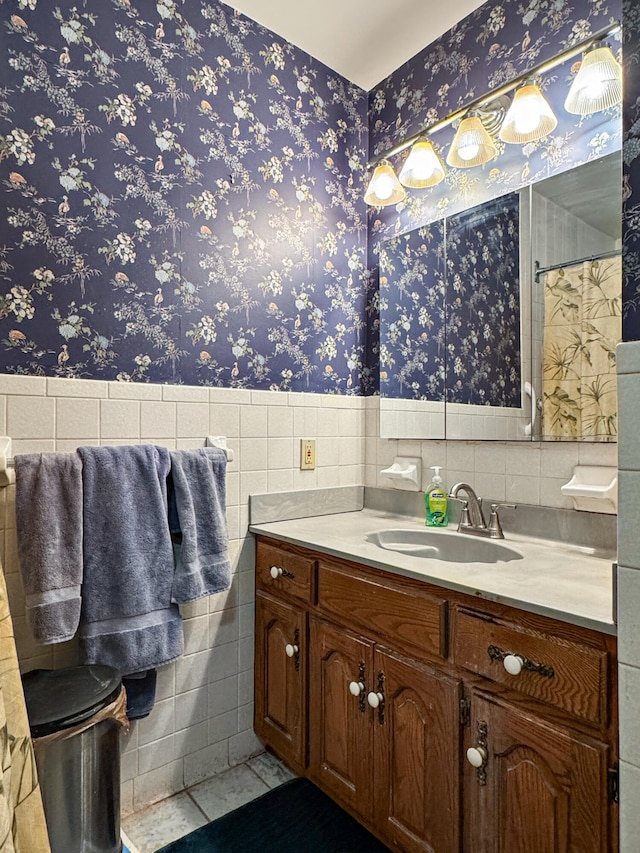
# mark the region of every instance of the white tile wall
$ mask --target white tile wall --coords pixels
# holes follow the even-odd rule
[[[253,541],[247,533],[249,493],[362,483],[364,479],[364,399],[193,387],[147,385],[0,375],[0,432],[13,438],[13,453],[71,450],[82,444],[156,443],[179,448],[203,446],[208,434],[225,434],[236,457],[227,470],[227,511],[234,576],[230,591],[183,606],[185,655],[159,672],[156,706],[151,716],[132,725],[131,733],[123,740],[122,781],[124,811],[130,811],[165,797],[240,762],[263,748],[252,732],[253,702],[253,616],[254,612]],[[0,544],[22,670],[78,663],[76,642],[41,648],[32,640],[24,613],[24,597],[18,569],[15,535],[15,489],[0,490]],[[315,438],[318,444],[317,471],[299,472],[299,439]]]
[[[618,345],[617,352],[619,391],[620,453],[619,469],[618,559],[620,566],[618,581],[618,626],[621,777],[620,781],[621,853],[634,853],[637,849],[640,832],[640,818],[637,805],[640,800],[640,721],[637,710],[640,699],[640,541],[638,535],[638,522],[640,511],[640,433],[638,429],[638,400],[640,396],[640,341]]]
[[[149,718],[134,724],[123,745],[123,809],[140,808],[241,762],[262,748],[252,731],[253,667],[254,544],[247,532],[249,494],[362,484],[389,487],[379,472],[401,454],[423,458],[423,489],[431,481],[430,465],[443,465],[446,485],[464,479],[487,497],[527,503],[567,506],[559,490],[578,461],[615,464],[615,446],[494,442],[398,440],[379,438],[379,400],[318,395],[99,382],[33,377],[0,376],[0,430],[13,438],[13,452],[71,450],[80,444],[112,444],[154,442],[170,447],[202,447],[206,434],[225,434],[236,455],[227,472],[227,516],[234,576],[230,591],[184,606],[185,655],[159,673],[157,707]],[[22,669],[70,665],[78,660],[75,643],[40,648],[32,641],[24,614],[24,602],[16,557],[14,489],[0,490],[0,519],[4,519],[4,532],[0,542]],[[317,470],[299,471],[299,439],[317,439]]]

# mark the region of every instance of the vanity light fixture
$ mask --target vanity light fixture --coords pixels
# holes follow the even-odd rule
[[[400,183],[409,188],[425,188],[434,186],[442,181],[445,175],[445,168],[430,139],[421,138],[414,143],[409,154],[402,167],[399,177]]]
[[[524,144],[544,138],[557,126],[558,121],[550,105],[536,82],[530,78],[516,92],[499,131],[499,139],[505,143],[518,144]]]
[[[495,157],[497,153],[497,149],[491,137],[484,126],[479,115],[473,112],[462,119],[452,142],[446,161],[449,166],[460,168],[468,168],[479,165],[483,165]]]
[[[578,71],[573,81],[564,105],[567,112],[584,116],[604,110],[617,104],[622,100],[622,69],[609,46],[600,42],[593,45],[585,51]]]
[[[552,59],[538,65],[512,80],[435,123],[424,125],[412,136],[400,142],[391,149],[372,158],[366,168],[375,170],[365,193],[365,203],[380,207],[398,203],[407,195],[404,187],[417,188],[433,186],[444,178],[444,168],[441,162],[442,176],[430,183],[409,183],[412,179],[417,180],[420,172],[412,161],[413,149],[421,150],[426,159],[426,146],[431,143],[424,138],[457,122],[461,122],[446,160],[450,166],[465,168],[483,164],[497,155],[497,148],[492,138],[498,128],[498,120],[501,126],[499,137],[502,142],[523,143],[543,138],[555,128],[557,120],[541,91],[532,81],[570,59],[583,53],[582,62],[565,103],[567,111],[575,114],[588,115],[619,103],[622,98],[622,70],[611,49],[602,42],[620,31],[621,23],[614,23],[572,45]],[[389,159],[413,146],[401,173],[402,185],[398,180]],[[517,89],[504,121],[498,118],[500,110],[492,108],[500,99]],[[526,97],[527,103],[535,105],[540,123],[532,137],[534,117],[528,111],[520,113],[520,103],[524,103]],[[477,135],[474,140],[470,133],[472,125]],[[458,137],[466,133],[461,146]],[[518,116],[517,124],[513,117],[512,109]],[[541,130],[545,123],[549,129]],[[382,178],[382,187],[377,185]],[[418,145],[424,141],[425,147]]]
[[[375,169],[366,191],[365,196],[365,202],[370,205],[382,207],[398,203],[406,196],[406,191],[399,181],[391,164],[385,159],[378,164]]]

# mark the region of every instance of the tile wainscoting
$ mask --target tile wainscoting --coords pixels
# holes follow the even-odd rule
[[[559,491],[577,464],[616,464],[616,445],[393,440],[379,438],[379,399],[326,395],[3,375],[0,379],[0,433],[12,437],[14,454],[41,451],[70,451],[83,444],[157,443],[174,449],[202,446],[207,434],[225,434],[235,455],[227,474],[227,511],[234,576],[231,591],[184,606],[185,656],[159,672],[157,703],[151,717],[134,724],[122,747],[123,810],[130,813],[246,760],[262,748],[252,732],[253,674],[254,540],[248,533],[248,495],[358,485],[389,487],[389,482],[379,473],[399,454],[423,457],[424,462],[423,487],[430,481],[429,465],[443,464],[447,484],[464,479],[494,499],[567,508],[568,504]],[[15,533],[14,487],[0,490],[0,518],[5,526],[0,541],[22,671],[37,667],[66,666],[78,662],[75,642],[45,648],[34,643],[26,623],[23,592],[17,565]],[[317,438],[317,468],[313,471],[299,471],[299,439]]]

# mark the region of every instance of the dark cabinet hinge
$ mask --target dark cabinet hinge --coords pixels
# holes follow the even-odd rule
[[[619,803],[619,765],[617,764],[608,770],[608,793],[609,801],[615,803]]]
[[[460,725],[465,727],[470,725],[471,715],[471,704],[470,699],[466,698],[462,698],[459,703],[460,715]]]

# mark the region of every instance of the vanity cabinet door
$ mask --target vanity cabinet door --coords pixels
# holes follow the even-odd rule
[[[377,828],[397,849],[407,853],[455,853],[460,850],[460,790],[459,780],[461,728],[459,717],[459,703],[461,696],[461,682],[445,675],[428,666],[399,657],[390,652],[377,649],[374,660],[376,683],[379,679],[384,702],[375,711],[375,811]]]
[[[465,851],[481,851],[485,853],[605,853],[609,850],[607,825],[608,817],[607,788],[608,747],[599,741],[547,722],[478,691],[471,698],[471,723],[468,746],[477,751],[470,756],[479,767],[465,761]]]
[[[373,644],[363,638],[311,616],[310,623],[309,695],[309,777],[339,802],[368,821],[372,817],[373,773],[373,714],[366,700],[372,681]]]
[[[304,714],[306,694],[306,613],[298,608],[287,603],[275,600],[259,592],[256,596],[255,693],[254,725],[256,734],[266,742],[291,768],[300,773],[304,773],[306,736]]]

